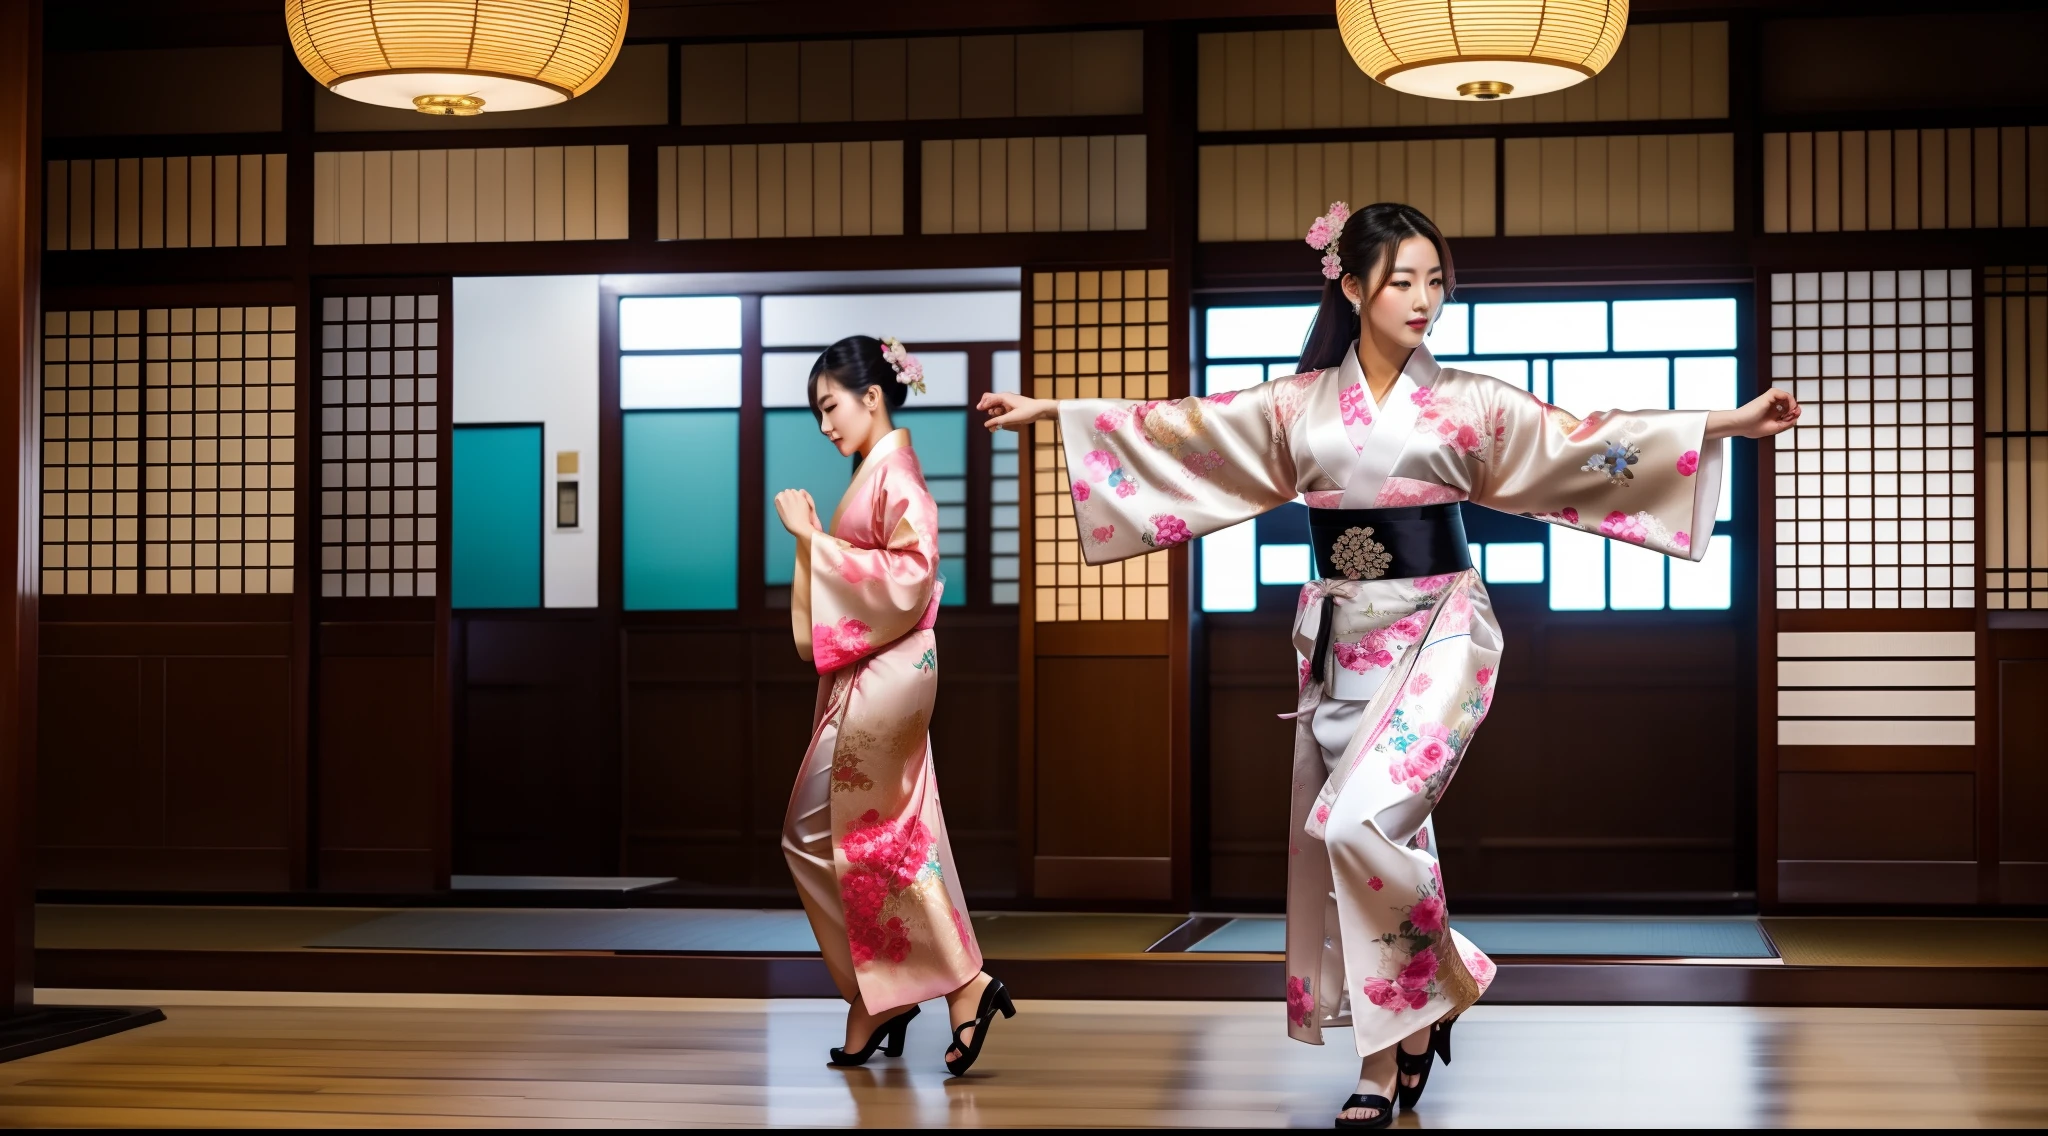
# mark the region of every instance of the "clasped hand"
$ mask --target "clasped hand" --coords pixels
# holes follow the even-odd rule
[[[778,517],[787,531],[801,539],[823,529],[813,498],[807,491],[802,489],[786,489],[776,494],[774,502]]]

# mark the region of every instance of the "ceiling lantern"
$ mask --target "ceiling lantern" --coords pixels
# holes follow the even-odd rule
[[[1396,90],[1420,96],[1464,101],[1527,97],[1557,91],[1594,76],[1612,59],[1626,30],[1628,0],[1337,0],[1336,11],[1341,35],[1353,59],[1370,77]]]
[[[473,115],[488,111],[516,111],[561,103],[589,91],[606,75],[620,51],[628,17],[628,0],[287,0],[285,17],[296,56],[314,78],[336,93],[366,103],[439,115]]]

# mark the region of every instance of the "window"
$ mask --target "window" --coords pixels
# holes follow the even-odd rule
[[[1017,602],[1017,453],[1014,434],[993,438],[984,465],[967,409],[974,393],[1006,381],[1016,389],[1019,294],[1012,288],[969,291],[622,297],[619,312],[619,392],[625,423],[624,579],[627,610],[732,610],[742,604],[740,510],[756,511],[761,525],[759,579],[769,606],[785,605],[794,574],[795,543],[774,514],[773,493],[784,488],[806,488],[828,523],[857,466],[821,435],[810,407],[809,372],[823,348],[850,334],[894,335],[909,345],[925,365],[926,393],[912,393],[895,421],[911,431],[940,518],[939,547],[946,605]],[[742,406],[760,406],[761,495],[741,501]],[[970,567],[969,555],[986,527],[985,560]],[[986,479],[986,501],[975,496]]]
[[[321,596],[326,597],[428,597],[436,594],[440,361],[439,295],[325,296],[321,302],[320,402]]]
[[[1447,303],[1425,343],[1444,364],[1500,378],[1581,416],[1603,409],[1723,409],[1739,405],[1739,305],[1733,295]],[[1733,496],[1725,465],[1718,515],[1706,561],[1694,565],[1586,533],[1468,508],[1475,566],[1490,585],[1543,585],[1552,610],[1725,610],[1732,605]],[[1294,372],[1316,308],[1308,303],[1243,305],[1220,303],[1201,310],[1198,364],[1205,394],[1240,389]],[[1200,596],[1207,611],[1247,611],[1257,609],[1262,585],[1299,585],[1311,572],[1301,506],[1295,505],[1202,539]]]
[[[623,415],[623,591],[626,610],[718,610],[738,607],[739,408],[741,404],[742,303],[738,296],[650,296],[619,300],[620,402]]]
[[[457,426],[453,432],[452,573],[451,604],[459,608],[533,608],[541,606],[542,586],[543,428],[539,425]]]

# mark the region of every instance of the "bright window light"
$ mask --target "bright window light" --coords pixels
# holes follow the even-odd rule
[[[700,354],[692,355],[627,355],[620,358],[620,405],[623,410],[727,408],[740,406],[740,356],[736,354]]]
[[[1667,557],[1643,546],[1618,540],[1608,542],[1610,557],[1610,606],[1616,610],[1659,610],[1665,607],[1665,570]]]
[[[993,375],[992,390],[999,392],[1021,393],[1021,371],[1020,352],[1015,350],[996,351],[993,356]]]
[[[1246,389],[1265,381],[1265,368],[1258,364],[1210,364],[1205,369],[1205,381],[1204,394],[1214,394]]]
[[[1716,535],[1711,538],[1705,559],[1698,563],[1675,560],[1670,565],[1670,607],[1676,610],[1728,610],[1732,603],[1732,536]]]
[[[1274,363],[1268,364],[1266,378],[1270,380],[1290,377],[1299,373],[1298,360],[1282,363]]]
[[[673,296],[669,297],[631,297],[620,300],[620,348],[625,351],[666,350],[737,349],[741,346],[741,308],[738,296]]]
[[[766,347],[810,347],[818,350],[849,335],[894,336],[916,353],[921,342],[1015,341],[1019,338],[1020,294],[1014,290],[977,292],[899,293],[764,296],[761,301],[762,341]]]
[[[1536,542],[1501,542],[1488,544],[1483,576],[1488,584],[1541,584],[1545,579],[1544,544]]]
[[[1255,610],[1257,605],[1256,536],[1254,522],[1243,522],[1202,538],[1202,610],[1214,612]]]
[[[1737,384],[1737,359],[1731,355],[1710,357],[1687,357],[1674,360],[1674,409],[1703,410],[1735,409],[1738,405]]]
[[[1602,352],[1608,350],[1607,306],[1604,301],[1577,302],[1485,303],[1473,305],[1474,337],[1473,352],[1485,355]]]
[[[1549,531],[1550,559],[1549,599],[1553,611],[1602,610],[1607,606],[1607,542],[1599,536],[1561,526],[1554,526]]]
[[[1486,544],[1473,543],[1468,546],[1473,569],[1478,572],[1481,578],[1485,579],[1485,562]]]
[[[1582,418],[1594,412],[1614,409],[1629,410],[1664,409],[1669,407],[1669,360],[1662,358],[1604,358],[1600,359],[1558,359],[1552,365],[1552,403]]]
[[[1458,360],[1455,365],[1458,369],[1494,377],[1525,390],[1530,390],[1530,361],[1522,359],[1480,359],[1476,360]]]
[[[1214,307],[1207,309],[1206,356],[1211,359],[1258,357],[1299,356],[1317,308],[1313,305],[1296,306]]]
[[[1666,351],[1733,350],[1737,345],[1736,301],[1732,298],[1616,301],[1613,306],[1614,347],[1615,351]]]
[[[1461,356],[1470,353],[1470,304],[1448,303],[1443,306],[1435,323],[1423,343],[1435,356]]]
[[[1299,585],[1307,582],[1312,574],[1310,545],[1302,544],[1267,544],[1259,547],[1259,582],[1263,585]]]
[[[763,354],[763,405],[768,408],[789,407],[809,408],[807,387],[810,371],[816,360],[816,353],[807,351],[795,352],[767,352]]]

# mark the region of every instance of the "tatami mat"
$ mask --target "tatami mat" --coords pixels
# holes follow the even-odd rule
[[[1721,918],[1680,919],[1480,917],[1456,919],[1454,926],[1490,955],[1661,958],[1772,958],[1771,947],[1754,920]],[[1284,950],[1284,925],[1278,917],[1236,918],[1188,949],[1195,952],[1278,952]]]
[[[1819,966],[1976,967],[2048,967],[2048,920],[1984,919],[1944,917],[1918,918],[1770,918],[1762,921],[1787,965]]]

